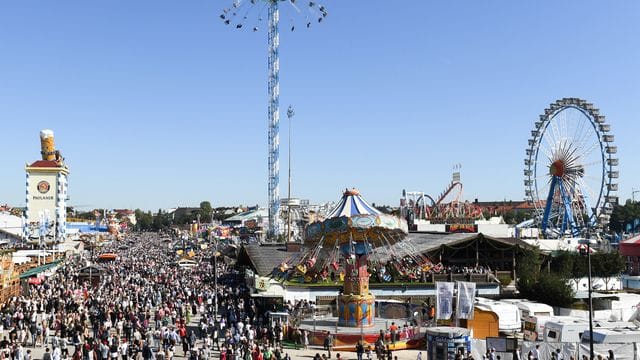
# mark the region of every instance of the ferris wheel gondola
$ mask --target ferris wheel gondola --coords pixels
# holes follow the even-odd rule
[[[618,159],[614,157],[617,152],[610,126],[606,123],[605,118],[594,105],[578,98],[564,98],[551,104],[535,123],[526,151],[524,181],[526,199],[532,202],[537,211],[536,219],[544,237],[578,236],[585,232],[600,229],[608,223],[613,207],[617,202],[616,192],[618,188],[616,181],[618,177]]]

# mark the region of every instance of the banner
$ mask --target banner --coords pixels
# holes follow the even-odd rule
[[[255,285],[256,290],[258,290],[265,291],[269,289],[270,285],[270,278],[268,277],[262,277],[258,276]]]
[[[456,317],[459,319],[474,319],[474,304],[475,300],[476,284],[473,282],[462,282],[458,281],[457,283],[458,293],[456,307]]]
[[[454,283],[450,282],[436,282],[436,302],[437,308],[436,315],[436,319],[440,320],[445,319],[449,319],[452,315],[452,307],[453,297]]]
[[[449,224],[445,225],[445,231],[451,233],[477,233],[478,231],[478,225],[476,224]]]

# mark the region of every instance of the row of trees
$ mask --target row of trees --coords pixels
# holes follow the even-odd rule
[[[167,230],[173,226],[178,226],[183,227],[198,220],[204,223],[209,223],[212,219],[215,221],[221,221],[233,215],[226,214],[226,210],[231,209],[227,207],[213,208],[209,201],[202,201],[198,209],[190,209],[187,211],[181,212],[177,215],[174,213],[168,213],[159,209],[155,215],[150,212],[144,212],[139,209],[135,209],[135,213],[137,221],[136,230],[145,231],[162,231]]]
[[[580,279],[588,276],[588,256],[577,253],[564,251],[551,258],[543,258],[539,250],[535,249],[531,251],[525,250],[519,256],[517,269],[518,275],[518,289],[523,297],[556,306],[566,307],[572,305],[574,294],[572,283],[577,285]],[[622,273],[625,269],[624,258],[617,252],[606,253],[600,252],[591,254],[592,276],[602,278],[607,287],[612,278]]]
[[[232,215],[227,214],[225,210],[232,209],[227,207],[213,208],[209,201],[201,201],[199,208],[193,209],[188,209],[188,211],[180,212],[176,217],[176,213],[169,213],[160,209],[154,214],[150,211],[143,211],[140,209],[135,209],[135,215],[137,222],[135,226],[135,230],[144,231],[157,231],[166,230],[173,226],[182,226],[193,223],[195,221],[199,220],[203,222],[208,222],[212,219],[216,221],[221,221]],[[106,209],[97,209],[85,212],[75,212],[71,206],[68,210],[69,214],[68,216],[87,221],[92,222],[96,220],[96,213],[104,214]]]
[[[160,208],[156,214],[152,214],[150,211],[144,212],[139,209],[135,210],[136,221],[135,230],[140,231],[165,231],[169,230],[172,224],[172,217],[170,213],[163,212]]]

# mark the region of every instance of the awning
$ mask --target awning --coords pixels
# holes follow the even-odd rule
[[[31,277],[28,279],[28,283],[32,285],[40,285],[42,282],[43,278],[41,277]]]
[[[58,265],[61,261],[62,260],[57,260],[57,261],[37,267],[28,270],[19,275],[20,279],[22,279],[30,277],[52,268]]]

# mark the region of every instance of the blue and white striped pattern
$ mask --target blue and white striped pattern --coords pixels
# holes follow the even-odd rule
[[[279,225],[279,206],[280,208],[279,193],[279,33],[278,29],[279,19],[278,1],[268,1],[269,32],[268,39],[268,65],[269,73],[268,90],[269,94],[268,115],[268,145],[269,149],[268,156],[268,169],[269,173],[268,177],[269,225],[269,237],[276,237],[281,233]]]
[[[331,218],[344,216],[349,217],[357,215],[379,215],[382,213],[376,209],[368,204],[360,195],[353,195],[346,191],[339,203],[334,208],[327,216],[327,218]]]
[[[28,219],[30,215],[29,206],[30,205],[29,198],[29,174],[27,171],[26,175],[26,179],[25,188],[26,188],[25,193],[25,212]]]
[[[57,191],[56,218],[56,222],[57,226],[56,233],[60,242],[64,242],[66,239],[66,209],[67,187],[67,175],[59,171],[57,179]]]
[[[26,213],[23,213],[22,218],[22,239],[25,240],[29,237],[29,225],[26,217]]]

